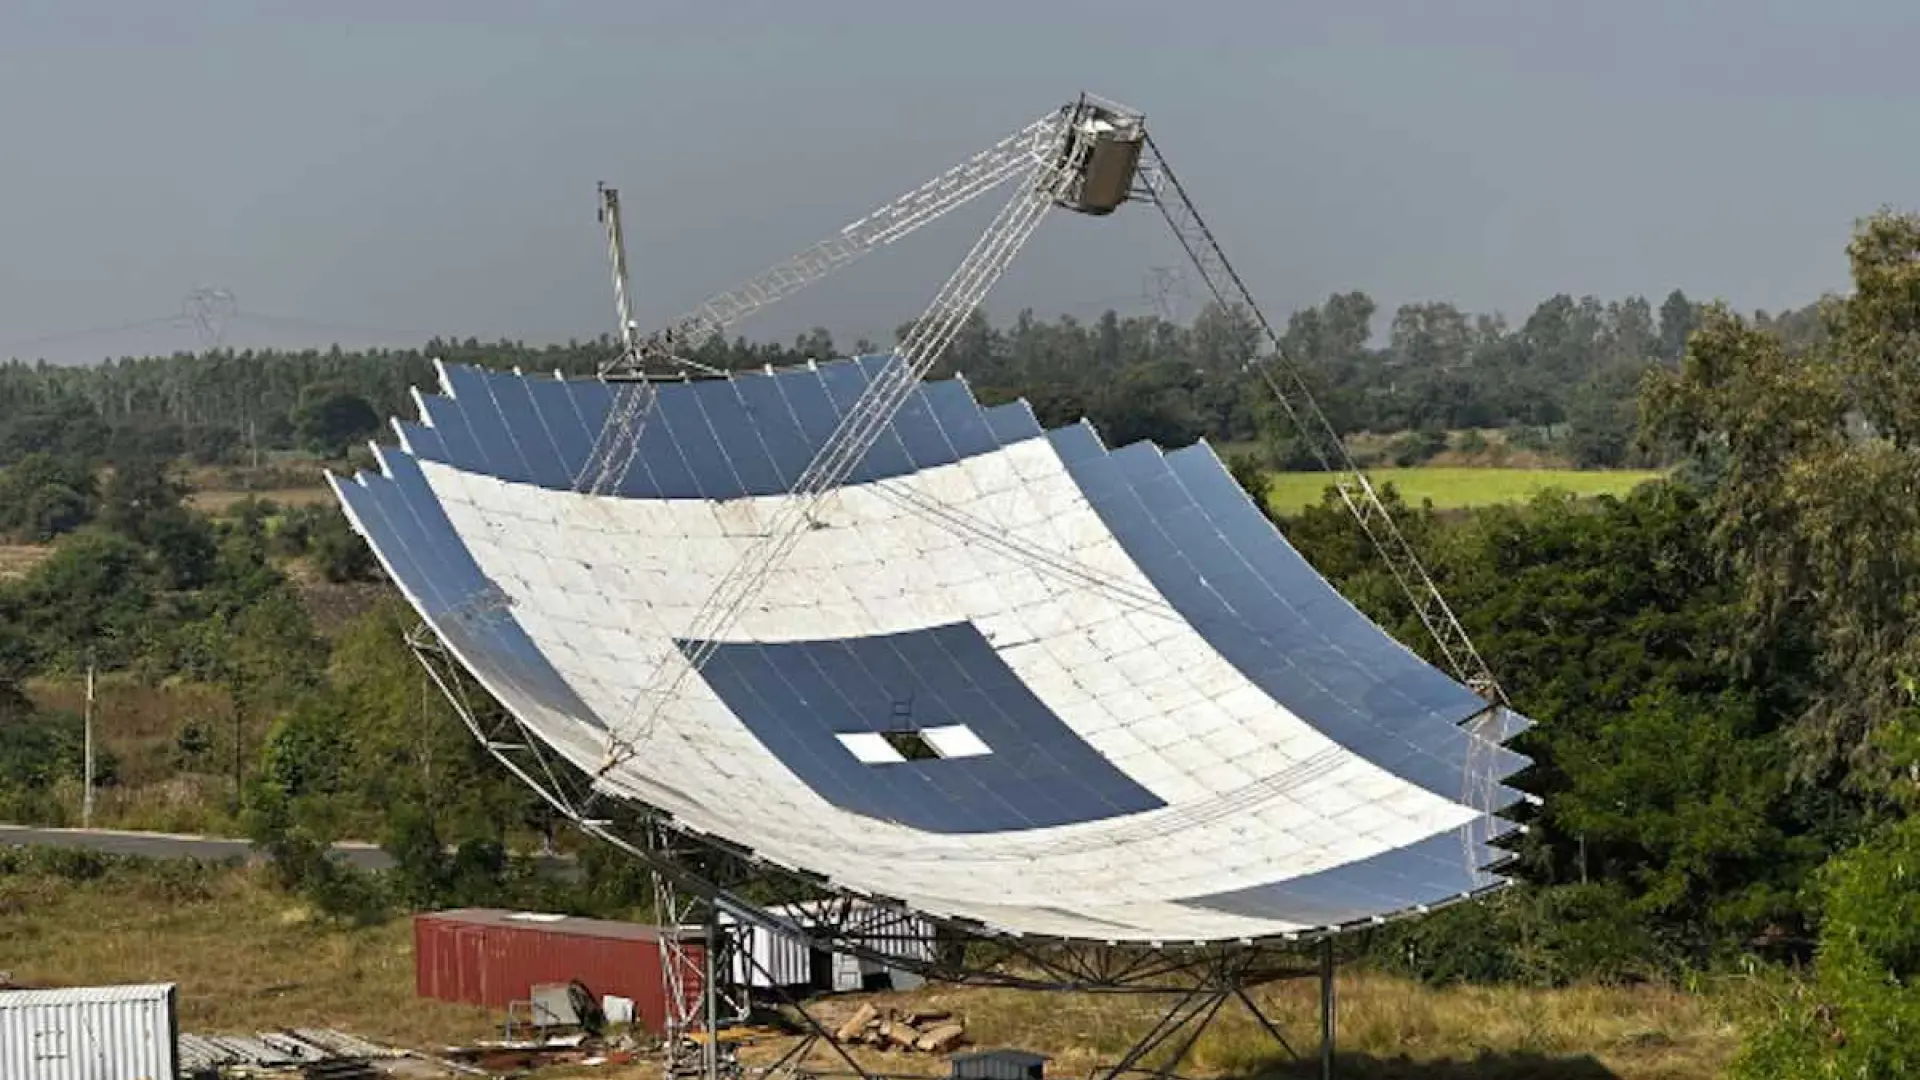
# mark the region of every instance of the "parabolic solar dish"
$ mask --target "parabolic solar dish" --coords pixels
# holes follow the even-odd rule
[[[1320,931],[1438,905],[1497,885],[1491,841],[1513,828],[1496,814],[1520,797],[1501,783],[1527,760],[1463,729],[1488,703],[1383,633],[1315,572],[1255,506],[1205,443],[1169,452],[1144,442],[1110,450],[1088,424],[1044,431],[1025,402],[982,408],[961,379],[924,382],[695,672],[657,712],[642,691],[703,644],[685,637],[700,610],[888,357],[660,384],[634,459],[616,491],[575,491],[619,385],[443,365],[439,395],[421,395],[419,422],[397,424],[401,448],[380,447],[381,472],[333,482],[349,516],[400,588],[463,666],[547,745],[590,773],[605,762],[610,729],[635,747],[603,780],[614,793],[670,813],[677,823],[857,893],[1004,932],[1099,941],[1212,941]],[[1526,721],[1501,709],[1481,728],[1505,739]]]

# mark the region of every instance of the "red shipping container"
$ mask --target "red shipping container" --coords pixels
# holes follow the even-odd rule
[[[414,925],[417,995],[505,1010],[511,1002],[528,1000],[534,984],[582,982],[598,1000],[609,994],[634,1000],[637,1019],[649,1032],[661,1032],[667,1011],[660,943],[664,929],[631,923],[490,909],[463,909],[416,915]],[[681,979],[688,1008],[698,1008],[705,952],[696,935],[682,946],[688,963]]]

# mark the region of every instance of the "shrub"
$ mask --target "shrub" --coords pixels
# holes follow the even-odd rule
[[[1811,1076],[1883,1077],[1912,1075],[1920,1066],[1920,1045],[1913,1036],[1920,1028],[1920,935],[1920,819],[1904,819],[1876,838],[1832,859],[1815,876],[1824,916],[1812,985],[1794,988],[1753,1031],[1729,1072],[1742,1080],[1791,1080]]]
[[[1667,946],[1635,916],[1626,893],[1615,885],[1598,883],[1541,888],[1519,887],[1478,902],[1458,904],[1425,917],[1391,925],[1375,933],[1368,942],[1367,957],[1374,965],[1433,985],[1515,983],[1542,986],[1562,986],[1577,982],[1625,983],[1658,979],[1678,968]]]
[[[1447,436],[1443,431],[1426,430],[1406,433],[1396,437],[1389,443],[1387,454],[1395,466],[1410,467],[1425,463],[1447,448]]]

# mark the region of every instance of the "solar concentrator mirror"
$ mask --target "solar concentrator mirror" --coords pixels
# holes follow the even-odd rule
[[[662,809],[682,824],[869,895],[1023,934],[1106,941],[1237,940],[1343,926],[1443,903],[1502,883],[1488,868],[1511,826],[1498,815],[1519,796],[1499,783],[1527,762],[1504,747],[1477,748],[1460,725],[1488,709],[1485,701],[1386,635],[1318,576],[1247,496],[1205,443],[1169,452],[1143,442],[1111,450],[1087,424],[1045,431],[1024,401],[983,408],[960,379],[922,383],[780,562],[759,572],[763,585],[713,641],[693,640],[702,610],[889,357],[662,385],[617,489],[587,496],[572,489],[614,404],[608,384],[441,366],[441,393],[421,396],[431,424],[399,423],[404,449],[379,447],[382,470],[333,483],[350,519],[451,653],[538,738],[584,771],[599,771],[609,729],[641,732],[636,750],[600,779],[611,793]],[[456,614],[491,589],[512,601],[483,621]]]

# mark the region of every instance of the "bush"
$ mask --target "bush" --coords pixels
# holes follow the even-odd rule
[[[329,507],[326,515],[316,524],[311,537],[311,557],[325,578],[335,584],[357,581],[374,580],[378,565],[372,551],[361,536],[351,528],[338,507]]]
[[[10,468],[0,470],[0,533],[28,543],[43,543],[81,527],[95,515],[97,493],[91,471],[81,460],[57,458],[47,453],[29,454]]]
[[[69,824],[70,808],[76,805],[84,771],[84,738],[82,718],[67,712],[39,713],[28,710],[0,711],[0,817],[15,822],[59,826]],[[109,786],[117,780],[118,760],[106,747],[95,745],[94,778],[96,785]]]
[[[1507,444],[1517,450],[1529,451],[1543,453],[1551,450],[1552,442],[1548,429],[1539,426],[1521,425],[1509,429],[1506,440]]]
[[[1920,819],[1906,819],[1888,828],[1881,836],[1832,859],[1815,876],[1823,912],[1814,983],[1793,988],[1747,1039],[1729,1074],[1744,1080],[1791,1080],[1811,1076],[1886,1077],[1912,1075],[1920,1066],[1920,989],[1914,982],[1920,975]]]
[[[1394,465],[1401,467],[1413,467],[1427,462],[1447,448],[1447,436],[1443,431],[1428,430],[1401,434],[1389,443],[1387,454]]]
[[[1308,472],[1323,471],[1325,467],[1314,451],[1312,444],[1307,439],[1297,436],[1289,435],[1275,438],[1272,443],[1272,457],[1275,467],[1281,471],[1292,472]]]
[[[249,791],[244,819],[247,834],[262,853],[268,857],[276,883],[283,889],[304,896],[322,916],[356,926],[376,925],[393,915],[398,898],[387,877],[358,869],[334,857],[329,836],[319,835],[297,820],[300,809],[282,786],[270,778],[256,780]]]
[[[1393,924],[1375,933],[1368,942],[1367,957],[1376,966],[1432,985],[1516,983],[1550,987],[1582,982],[1625,983],[1653,980],[1671,975],[1679,968],[1669,948],[1635,916],[1627,895],[1617,885],[1596,883],[1542,888],[1518,887],[1482,901],[1455,905],[1420,919]]]
[[[105,876],[114,857],[96,851],[41,847],[0,847],[0,876],[44,876],[75,882],[93,881]]]
[[[1231,455],[1226,463],[1231,475],[1257,506],[1265,508],[1272,480],[1270,474],[1256,455],[1242,452]]]

